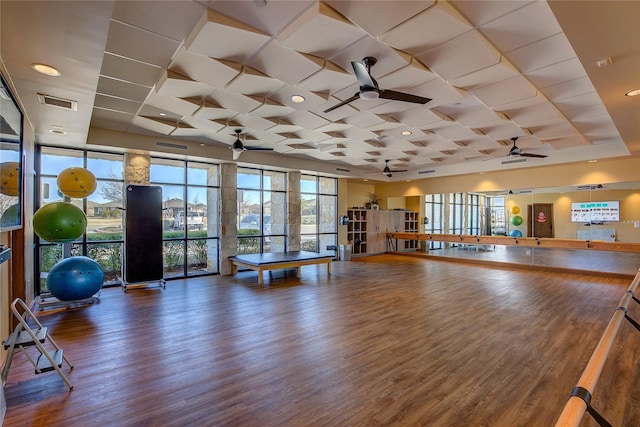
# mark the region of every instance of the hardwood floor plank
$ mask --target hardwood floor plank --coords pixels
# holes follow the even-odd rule
[[[514,426],[553,425],[629,282],[625,280],[554,273],[499,269],[392,255],[385,255],[333,263],[330,277],[323,266],[303,268],[300,280],[287,271],[265,274],[264,288],[258,288],[253,272],[168,282],[167,289],[103,290],[99,303],[81,308],[40,313],[39,317],[76,367],[68,373],[75,389],[70,392],[55,372],[34,376],[32,366],[18,353],[5,387],[8,409],[5,421],[6,426],[341,426]],[[634,384],[640,373],[640,333],[626,324],[594,396],[594,403],[615,426],[640,420],[640,387]],[[628,313],[637,317],[640,310],[633,306]]]

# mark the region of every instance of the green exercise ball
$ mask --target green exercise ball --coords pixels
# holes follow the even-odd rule
[[[515,226],[519,226],[523,223],[523,219],[521,216],[517,215],[513,216],[512,216],[510,220],[511,224]]]
[[[7,228],[19,224],[19,208],[18,204],[13,204],[5,210],[0,218],[0,228]]]
[[[87,224],[87,219],[82,209],[70,203],[60,202],[54,202],[43,206],[34,214],[33,221],[33,227],[36,234],[41,238],[46,241],[54,243],[68,243],[73,241],[80,237],[85,232]]]

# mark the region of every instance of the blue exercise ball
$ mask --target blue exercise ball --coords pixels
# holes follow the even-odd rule
[[[101,266],[94,260],[84,256],[73,256],[60,261],[49,271],[47,278],[47,287],[50,293],[61,301],[70,301],[86,299],[90,298],[99,291],[104,281],[104,272]]]
[[[522,232],[518,230],[513,230],[509,232],[509,236],[514,237],[522,237]]]

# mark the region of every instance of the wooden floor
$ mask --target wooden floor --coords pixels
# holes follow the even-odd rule
[[[76,367],[68,374],[75,387],[71,392],[55,372],[36,375],[22,354],[17,356],[5,387],[8,408],[4,426],[513,426],[553,426],[629,282],[575,275],[500,269],[392,255],[385,255],[333,263],[330,277],[323,266],[305,267],[299,280],[291,270],[265,274],[265,287],[258,288],[255,272],[242,272],[233,277],[210,277],[168,282],[167,289],[133,290],[125,294],[120,288],[104,289],[98,304],[81,308],[46,312],[39,317]],[[592,401],[595,407],[614,425],[640,426],[640,333],[625,323]],[[640,309],[634,305],[628,314],[640,319]]]

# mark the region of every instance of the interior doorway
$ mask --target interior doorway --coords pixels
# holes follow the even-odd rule
[[[553,218],[553,204],[547,204],[536,203],[528,205],[527,210],[529,214],[529,219],[527,222],[527,237],[554,238]]]

